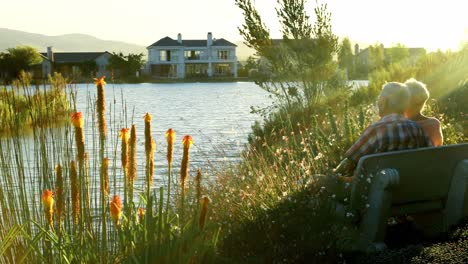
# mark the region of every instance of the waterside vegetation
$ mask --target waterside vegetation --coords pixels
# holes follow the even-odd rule
[[[285,40],[279,47],[271,42],[267,28],[250,0],[235,0],[244,13],[245,24],[240,28],[246,42],[268,61],[264,64],[270,74],[258,76],[256,83],[277,99],[270,108],[252,110],[263,114],[264,120],[254,126],[241,162],[235,166],[207,175],[198,170],[195,177],[190,177],[190,149],[194,140],[188,134],[178,140],[174,130],[167,129],[167,171],[165,187],[154,187],[154,159],[156,144],[153,137],[152,117],[149,113],[134,124],[124,123],[126,113],[115,113],[113,106],[104,100],[105,81],[101,78],[96,80],[97,98],[90,99],[88,109],[77,109],[71,99],[68,106],[73,110],[71,121],[62,131],[56,131],[47,126],[33,126],[33,142],[26,146],[23,128],[12,122],[16,137],[0,140],[0,262],[124,263],[322,263],[347,262],[391,263],[395,260],[417,263],[436,262],[456,262],[468,256],[466,245],[468,228],[464,223],[446,237],[435,241],[413,239],[406,233],[407,240],[417,244],[407,246],[404,240],[395,235],[391,250],[375,255],[351,255],[340,252],[345,245],[353,242],[355,231],[350,224],[338,221],[333,217],[338,197],[325,186],[317,184],[312,175],[329,174],[364,128],[377,118],[374,102],[382,84],[387,81],[404,81],[412,76],[426,83],[433,96],[425,112],[442,120],[445,144],[454,144],[468,141],[467,112],[468,76],[463,70],[468,64],[468,46],[457,52],[439,52],[426,54],[415,64],[404,60],[375,68],[370,74],[368,87],[354,90],[349,87],[333,57],[339,50],[338,42],[330,27],[331,16],[324,5],[315,9],[316,24],[310,25],[303,1],[281,0],[278,12]],[[183,155],[181,164],[173,164],[173,150],[182,142]],[[144,126],[144,139],[136,139],[136,128]],[[83,126],[90,126],[95,133],[84,135]],[[136,160],[137,151],[145,152],[144,160]],[[92,144],[85,144],[84,137],[92,136]],[[33,167],[28,166],[27,156],[32,156]],[[143,184],[136,184],[137,177],[144,177]],[[204,182],[206,177],[216,177],[216,181]],[[144,150],[139,148],[137,142],[144,142]]]

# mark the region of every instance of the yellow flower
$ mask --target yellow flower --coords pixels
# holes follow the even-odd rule
[[[104,79],[105,79],[105,76],[103,76],[99,78],[94,78],[94,82],[97,87],[99,86],[103,87],[106,83]]]
[[[144,116],[144,121],[146,122],[150,122],[152,119],[152,115],[151,114],[147,112]]]
[[[83,116],[84,115],[80,112],[75,112],[71,114],[71,121],[74,127],[78,128],[82,128],[84,123]]]
[[[120,218],[122,214],[122,207],[123,207],[119,196],[118,195],[114,195],[111,202],[110,203],[110,211],[111,217],[116,225],[119,225],[120,223]]]

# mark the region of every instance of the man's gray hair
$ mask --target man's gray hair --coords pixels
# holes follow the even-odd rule
[[[410,96],[412,103],[415,103],[419,105],[417,106],[422,106],[428,100],[429,96],[430,96],[425,84],[413,78],[409,79],[404,83],[407,87],[410,94]]]
[[[403,113],[406,109],[409,103],[410,96],[409,92],[407,88],[404,84],[397,82],[390,82],[385,84],[384,83],[381,93],[379,97],[386,98],[388,103],[388,107],[391,112],[399,113]]]

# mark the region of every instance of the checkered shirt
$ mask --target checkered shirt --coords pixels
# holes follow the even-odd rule
[[[416,122],[409,120],[398,114],[391,114],[385,116],[378,121],[370,125],[363,133],[360,137],[350,148],[345,154],[344,156],[356,164],[362,156],[369,154],[409,149],[432,146],[431,141]]]

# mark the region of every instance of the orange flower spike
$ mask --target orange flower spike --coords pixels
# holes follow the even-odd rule
[[[181,173],[181,184],[182,190],[185,190],[185,186],[186,180],[188,176],[189,162],[190,159],[189,154],[189,149],[193,142],[192,137],[189,135],[185,135],[183,138],[183,154],[180,173]]]
[[[174,130],[171,128],[166,131],[165,136],[166,136],[168,145],[173,145],[175,140],[176,135]]]
[[[144,208],[139,208],[139,219],[140,223],[142,223],[144,219],[145,213],[145,212]]]
[[[152,115],[151,114],[147,112],[144,116],[144,121],[146,122],[150,122],[152,119]]]
[[[84,123],[83,116],[82,112],[75,112],[71,114],[71,121],[72,123],[75,128],[82,128]]]
[[[172,164],[173,155],[174,143],[176,135],[175,131],[171,128],[169,129],[168,129],[165,135],[167,139],[167,159],[169,164]]]
[[[51,190],[47,189],[43,191],[41,199],[45,209],[46,218],[50,226],[51,225],[52,227],[53,223],[53,208],[54,202],[53,193]]]
[[[202,199],[202,206],[199,219],[199,228],[201,231],[204,227],[205,226],[208,209],[208,206],[211,201],[209,197],[205,196]]]
[[[130,136],[130,129],[128,128],[122,128],[119,133],[119,138],[123,140],[128,141]]]
[[[110,211],[111,217],[114,222],[116,225],[120,225],[120,220],[122,213],[122,207],[123,207],[119,196],[118,195],[114,195],[110,203]]]
[[[94,78],[94,82],[97,87],[101,86],[102,88],[106,83],[104,79],[105,79],[105,76],[103,76],[99,78]]]
[[[185,135],[183,138],[183,144],[184,148],[190,148],[190,147],[193,143],[192,137],[189,135]]]
[[[47,189],[43,191],[42,196],[42,202],[45,208],[50,211],[54,211],[52,210],[54,203],[53,193],[51,190]]]

